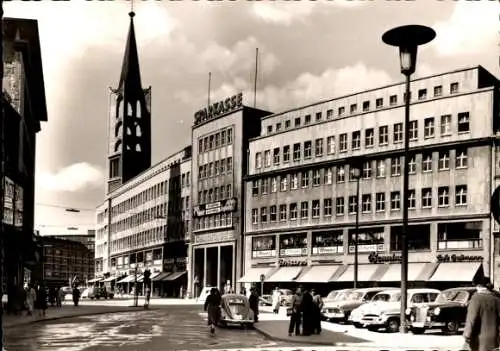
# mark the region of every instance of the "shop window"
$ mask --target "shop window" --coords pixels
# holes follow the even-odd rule
[[[482,249],[483,245],[482,236],[483,222],[479,221],[474,221],[472,222],[462,222],[438,223],[438,249],[441,250],[468,249]]]
[[[430,224],[423,224],[421,225],[410,225],[408,228],[407,239],[408,237],[408,248],[413,251],[420,250],[430,250]],[[401,240],[400,242],[403,226],[391,226],[390,231],[391,245],[390,243],[391,251],[401,251]]]
[[[360,228],[358,236],[358,252],[370,253],[371,252],[384,252],[384,227],[378,227],[376,228]],[[355,249],[355,243],[356,233],[355,229],[349,229],[348,234],[348,240],[349,252],[350,254],[354,253]]]
[[[335,231],[315,232],[312,233],[312,254],[314,255],[343,253],[343,230],[333,230]]]
[[[273,234],[272,236],[261,236],[252,238],[252,258],[272,257],[276,256],[276,238]]]
[[[296,234],[290,234],[280,235],[279,242],[280,256],[303,256],[307,255],[307,233],[298,233]]]

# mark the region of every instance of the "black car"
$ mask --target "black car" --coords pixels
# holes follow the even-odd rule
[[[406,314],[409,320],[409,327],[413,334],[421,334],[430,329],[442,329],[445,334],[457,334],[459,329],[465,325],[467,312],[467,308],[471,298],[476,291],[476,287],[467,287],[463,288],[455,288],[442,291],[438,296],[434,302],[406,309]]]

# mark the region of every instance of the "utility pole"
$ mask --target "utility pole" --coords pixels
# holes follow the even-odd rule
[[[1,180],[0,191],[0,298],[3,298],[4,290],[4,245],[5,227],[4,223],[5,215],[4,207],[5,201],[5,162],[6,158],[5,151],[5,122],[4,107],[3,88],[4,66],[4,52],[3,48],[4,44],[3,27],[3,0],[0,0],[0,81],[0,165],[0,176]],[[3,312],[3,303],[0,309],[0,350],[4,350]]]
[[[134,307],[138,307],[138,297],[137,280],[138,269],[137,264],[138,264],[136,261],[136,264],[134,274]]]

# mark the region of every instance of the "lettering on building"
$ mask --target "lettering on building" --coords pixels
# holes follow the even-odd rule
[[[212,104],[206,108],[202,109],[195,113],[194,118],[194,124],[195,126],[210,120],[219,116],[230,112],[242,107],[243,103],[242,98],[242,93],[227,98],[226,99]]]
[[[278,266],[283,267],[290,267],[303,266],[307,266],[307,260],[288,259],[279,259],[278,264]]]
[[[232,212],[236,211],[237,207],[237,202],[236,198],[232,198],[223,200],[212,203],[199,205],[193,208],[193,217],[202,217],[208,215],[222,213]]]
[[[459,254],[461,255],[453,254],[451,255],[447,254],[443,254],[445,255],[437,255],[437,262],[443,263],[446,262],[482,262],[483,260],[483,256],[477,255],[469,255]]]
[[[374,264],[379,263],[398,263],[402,260],[401,256],[395,254],[389,255],[380,255],[376,252],[372,252],[368,257],[369,262]]]

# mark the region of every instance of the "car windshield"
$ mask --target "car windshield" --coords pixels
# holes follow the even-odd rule
[[[230,297],[232,298],[227,298],[227,300],[226,300],[229,305],[245,305],[245,299],[237,297]]]
[[[379,301],[388,302],[396,302],[400,300],[400,294],[398,293],[394,294],[384,293],[380,293],[376,295],[375,296],[372,301],[375,302]]]
[[[348,297],[350,293],[351,292],[340,292],[342,293],[338,293],[334,299],[336,301],[340,301],[348,299]]]
[[[348,300],[357,301],[362,300],[362,299],[365,294],[366,293],[360,292],[353,292],[349,293],[346,299]]]
[[[331,291],[327,296],[325,299],[330,300],[334,300],[335,298],[338,294],[338,292],[336,291]]]
[[[436,302],[446,302],[451,301],[464,303],[468,301],[469,294],[467,291],[461,290],[447,290],[449,291],[444,291],[439,294],[435,301]]]

